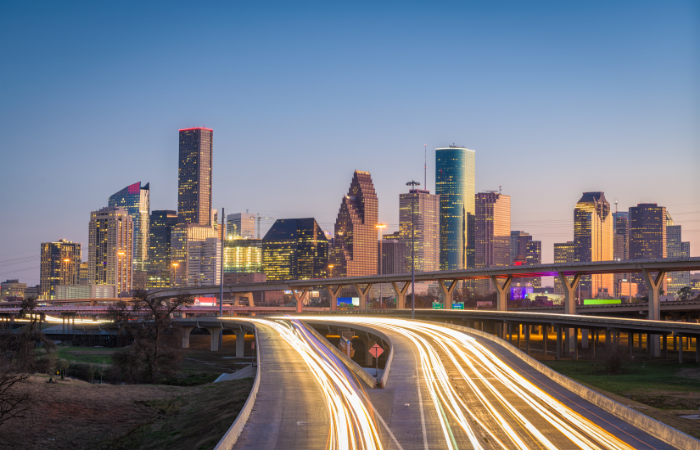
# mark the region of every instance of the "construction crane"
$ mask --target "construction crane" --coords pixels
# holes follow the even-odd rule
[[[274,218],[272,217],[261,217],[259,213],[257,213],[257,239],[261,239],[261,233],[260,228],[261,220],[274,220]]]

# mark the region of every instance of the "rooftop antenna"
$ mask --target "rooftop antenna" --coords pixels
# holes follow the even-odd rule
[[[427,191],[427,144],[424,144],[425,159],[424,168],[424,186]]]
[[[502,187],[503,186],[499,185],[499,196],[502,192]]]

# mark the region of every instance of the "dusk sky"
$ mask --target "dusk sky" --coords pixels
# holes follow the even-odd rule
[[[398,197],[412,178],[423,183],[424,143],[428,149],[428,189],[434,193],[434,149],[454,143],[476,151],[476,191],[500,189],[512,197],[512,230],[524,230],[543,242],[543,262],[552,262],[554,243],[573,239],[573,209],[583,191],[603,191],[611,203],[618,199],[620,211],[646,201],[666,206],[691,245],[691,257],[700,255],[700,2],[391,2],[0,2],[0,50],[2,54],[0,93],[0,127],[3,169],[1,178],[3,222],[0,238],[0,276],[38,285],[40,243],[64,238],[83,243],[83,259],[87,261],[89,213],[107,205],[108,196],[135,182],[151,183],[151,209],[177,209],[178,129],[203,125],[214,130],[213,206],[228,213],[248,211],[270,217],[313,217],[330,232],[355,170],[370,171],[379,197],[379,219],[393,231],[398,227]],[[21,264],[7,261],[27,257]]]

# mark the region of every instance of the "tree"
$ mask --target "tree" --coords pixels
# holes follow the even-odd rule
[[[134,382],[148,380],[155,383],[161,375],[168,375],[174,371],[181,359],[180,342],[181,331],[179,327],[172,327],[171,314],[183,306],[191,305],[195,299],[188,293],[183,293],[171,298],[159,298],[149,297],[147,292],[143,290],[137,290],[134,295],[134,301],[130,307],[124,302],[120,302],[114,307],[110,309],[110,314],[118,328],[120,337],[129,339],[133,342],[129,348],[113,355],[113,362],[122,372],[127,380]]]
[[[692,295],[692,288],[688,286],[685,286],[680,289],[677,293],[678,299],[680,301],[687,301],[691,299]]]

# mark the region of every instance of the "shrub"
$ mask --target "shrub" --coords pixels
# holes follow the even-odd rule
[[[627,372],[628,366],[632,359],[629,353],[629,349],[627,347],[619,345],[615,346],[611,346],[601,349],[595,361],[595,367],[599,373],[612,374],[622,374]]]

